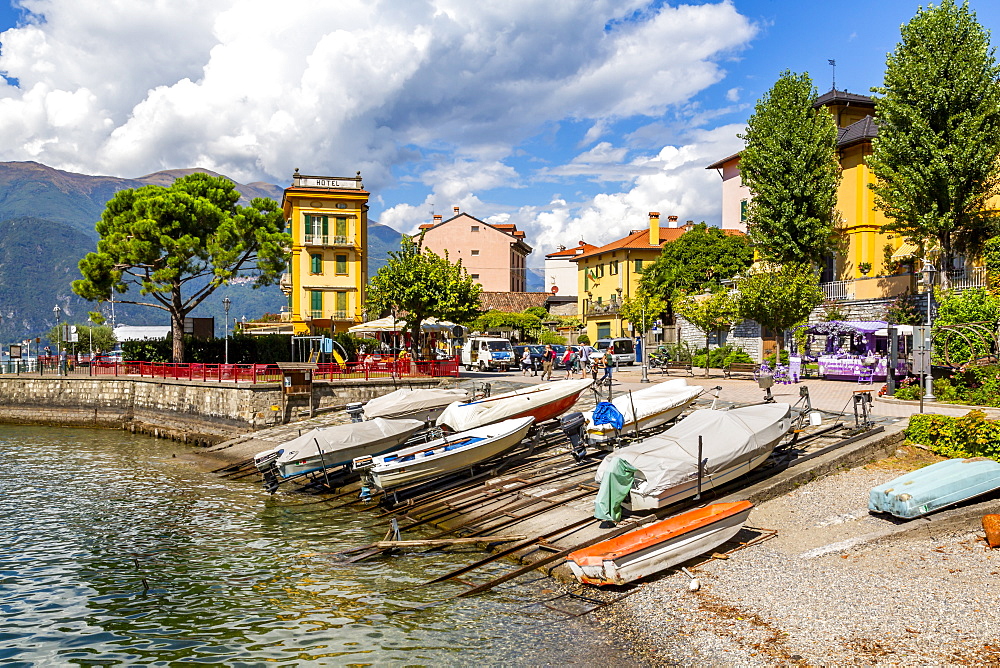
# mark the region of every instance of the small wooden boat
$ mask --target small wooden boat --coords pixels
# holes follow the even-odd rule
[[[776,445],[791,427],[789,403],[774,403],[742,407],[729,410],[698,409],[665,432],[615,451],[604,458],[594,478],[603,485],[596,502],[596,516],[600,519],[615,519],[608,514],[609,508],[602,508],[603,499],[612,498],[605,493],[605,476],[610,481],[618,460],[622,459],[635,469],[631,486],[621,505],[631,510],[654,510],[696,495],[701,490],[706,491],[723,485],[749,472],[767,460]],[[699,436],[702,444],[701,463],[699,467]]]
[[[495,457],[513,448],[524,439],[535,420],[529,416],[505,421],[446,436],[430,442],[377,456],[355,460],[354,465],[357,470],[364,470],[365,478],[378,488],[385,490],[428,480],[461,470]]]
[[[713,549],[730,539],[740,530],[754,506],[748,501],[714,504],[686,512],[572,553],[568,556],[568,563],[576,578],[582,583],[594,585],[621,585],[660,572]]]
[[[870,490],[868,509],[877,513],[889,513],[897,517],[906,519],[915,518],[954,504],[1000,489],[1000,462],[987,458],[978,457],[965,459],[950,459],[907,473]]]
[[[389,420],[378,418],[373,420],[314,429],[273,449],[259,453],[255,457],[255,465],[258,470],[275,474],[285,480],[328,468],[334,468],[348,465],[358,456],[380,454],[397,448],[418,431],[426,426],[422,420]]]
[[[703,391],[702,386],[688,386],[686,379],[680,378],[656,384],[644,389],[619,396],[611,402],[624,418],[623,432],[637,428],[641,431],[648,430],[664,424],[680,415]],[[610,424],[594,424],[593,410],[584,414],[587,422],[586,433],[587,440],[592,446],[612,442],[617,436],[615,429]]]
[[[389,419],[412,419],[424,421],[432,421],[439,417],[447,406],[457,401],[466,401],[469,397],[469,392],[464,389],[434,388],[410,389],[404,388],[370,400],[363,406],[364,416],[369,420],[379,417]]]
[[[576,402],[581,394],[592,385],[592,380],[564,380],[541,384],[470,402],[463,403],[457,402],[449,405],[435,423],[439,426],[447,427],[455,432],[461,432],[504,420],[531,416],[537,424],[553,419],[568,411]]]

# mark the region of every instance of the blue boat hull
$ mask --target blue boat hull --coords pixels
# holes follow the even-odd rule
[[[949,459],[903,475],[887,483],[875,487],[870,491],[869,510],[876,512],[885,512],[904,519],[916,518],[954,504],[1000,489],[1000,462],[984,458]]]

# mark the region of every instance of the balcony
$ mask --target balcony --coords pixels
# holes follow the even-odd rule
[[[827,300],[833,301],[854,299],[854,280],[845,280],[843,281],[834,281],[820,284],[820,287],[824,294]]]
[[[590,304],[586,310],[585,315],[590,316],[615,316],[619,313],[620,307],[620,303],[616,302],[612,302],[607,304]]]
[[[304,234],[304,245],[321,246],[346,247],[355,247],[357,244],[355,237],[351,236],[342,236],[318,234]]]
[[[961,291],[969,289],[988,287],[987,282],[987,273],[985,267],[975,267],[954,270],[948,273],[951,281],[951,288],[956,291]]]

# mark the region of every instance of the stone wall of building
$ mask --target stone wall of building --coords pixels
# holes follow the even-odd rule
[[[117,428],[206,445],[296,418],[308,412],[309,397],[295,397],[284,403],[278,383],[247,385],[218,384],[152,379],[39,376],[0,376],[0,422],[45,425]],[[439,386],[448,379],[398,379],[323,381],[314,384],[313,409],[318,411],[339,409],[352,402],[365,401],[403,387]]]
[[[676,316],[676,320],[680,333],[680,339],[687,342],[694,350],[706,347],[715,348],[721,345],[729,345],[735,348],[741,348],[756,361],[761,362],[763,351],[760,325],[752,320],[745,320],[733,326],[729,331],[720,333],[712,332],[707,336],[696,327],[681,316]]]

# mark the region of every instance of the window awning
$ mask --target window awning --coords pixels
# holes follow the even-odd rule
[[[904,241],[900,248],[893,252],[891,259],[894,261],[904,261],[916,257],[919,252],[919,248],[915,245],[908,242]]]

